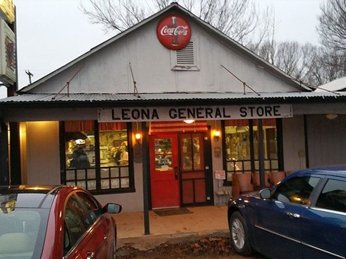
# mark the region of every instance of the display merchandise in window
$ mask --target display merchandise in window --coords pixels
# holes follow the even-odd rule
[[[259,160],[258,121],[256,120],[230,120],[225,122],[224,133],[225,131],[225,160],[227,172],[227,181],[231,181],[233,173],[258,172],[259,170]],[[265,119],[262,121],[263,125],[263,145],[264,167],[265,171],[279,171],[277,132],[276,119]]]
[[[133,168],[129,166],[129,150],[128,143],[129,143],[127,123],[98,123],[95,121],[65,121],[62,128],[64,132],[65,154],[65,169],[63,174],[64,183],[70,185],[76,185],[88,190],[95,192],[109,192],[129,190],[133,190]]]
[[[100,159],[101,167],[106,166],[127,166],[129,157],[128,152],[127,130],[122,130],[120,131],[100,131]]]

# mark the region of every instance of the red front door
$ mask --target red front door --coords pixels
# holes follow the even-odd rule
[[[149,141],[150,155],[151,188],[152,207],[153,209],[157,208],[178,207],[180,206],[180,200],[178,168],[178,147],[177,134],[164,134],[151,135]]]

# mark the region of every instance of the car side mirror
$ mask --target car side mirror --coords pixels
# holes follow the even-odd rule
[[[122,208],[122,206],[118,204],[114,203],[108,203],[103,207],[103,211],[106,212],[113,214],[117,214],[121,212]]]
[[[269,199],[271,195],[271,190],[269,188],[265,188],[265,189],[260,190],[259,194],[261,199]]]

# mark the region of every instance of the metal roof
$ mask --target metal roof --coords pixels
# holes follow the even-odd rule
[[[130,93],[126,94],[86,94],[82,93],[78,94],[26,94],[0,99],[0,108],[8,106],[24,104],[68,104],[72,105],[77,104],[82,104],[90,106],[103,106],[119,104],[124,105],[153,105],[157,103],[163,104],[182,103],[191,103],[195,104],[199,102],[203,102],[203,104],[209,104],[225,102],[242,103],[271,103],[275,101],[280,102],[305,103],[310,101],[312,102],[316,101],[321,102],[330,100],[334,102],[345,101],[346,96],[346,92],[338,92],[334,93],[330,92],[302,92],[280,93],[261,93],[258,95],[254,93],[229,93],[203,92],[185,93],[140,93],[136,95]]]

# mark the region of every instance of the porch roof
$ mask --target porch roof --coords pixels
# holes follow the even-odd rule
[[[69,106],[104,107],[117,106],[134,106],[143,105],[147,106],[166,105],[187,105],[192,104],[194,105],[203,103],[204,105],[227,104],[254,104],[275,103],[297,103],[301,104],[308,103],[319,103],[344,102],[346,99],[346,92],[302,92],[280,93],[249,93],[205,92],[182,92],[176,93],[166,93],[110,94],[26,94],[0,99],[0,108],[13,107],[47,106],[45,105],[54,106],[56,105]]]

